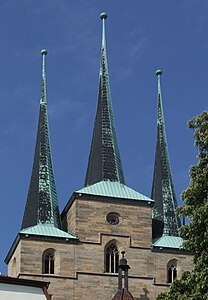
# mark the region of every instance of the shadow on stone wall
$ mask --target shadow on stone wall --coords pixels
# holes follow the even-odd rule
[[[148,298],[149,291],[145,288],[143,288],[144,294],[140,294],[140,297],[138,298],[133,298],[136,300],[150,300],[149,296]]]

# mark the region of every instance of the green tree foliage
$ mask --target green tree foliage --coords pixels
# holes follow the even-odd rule
[[[186,217],[190,219],[190,223],[182,227],[180,231],[180,235],[184,240],[184,247],[185,249],[194,253],[194,262],[192,272],[185,272],[180,279],[174,281],[170,288],[170,292],[161,294],[157,298],[157,300],[208,300],[208,112],[203,112],[203,113],[193,118],[187,125],[194,130],[194,135],[195,145],[198,149],[198,156],[197,154],[198,161],[197,165],[191,167],[190,172],[190,183],[187,189],[182,193],[182,200],[184,201],[184,205],[178,208],[178,215],[181,217]]]

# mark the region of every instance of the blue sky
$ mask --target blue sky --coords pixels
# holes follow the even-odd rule
[[[192,131],[186,127],[187,121],[208,108],[208,2],[200,0],[126,0],[81,0],[77,1],[69,0],[0,0],[0,35],[1,39],[0,54],[0,136],[1,141],[0,152],[1,202],[0,233],[0,272],[7,273],[6,267],[3,261],[20,228],[31,174],[37,126],[41,85],[41,59],[40,50],[44,48],[48,49],[47,62],[47,90],[51,143],[59,203],[62,210],[73,191],[83,187],[92,133],[97,100],[101,37],[101,23],[99,16],[102,11],[108,12],[107,27],[107,47],[112,99],[117,133],[123,167],[127,185],[150,197],[153,171],[156,137],[157,81],[155,71],[159,68],[163,69],[162,82],[162,91],[170,160],[177,199],[189,183],[188,171],[190,166],[196,162],[196,150],[193,145]]]

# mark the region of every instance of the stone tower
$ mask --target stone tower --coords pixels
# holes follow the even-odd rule
[[[51,281],[49,292],[53,294],[53,300],[81,299],[102,300],[108,300],[113,298],[117,291],[117,277],[122,269],[128,276],[128,280],[134,300],[144,299],[153,300],[160,291],[167,291],[171,282],[185,270],[190,270],[192,257],[181,248],[182,239],[176,235],[166,235],[152,240],[152,209],[155,202],[150,198],[129,187],[125,183],[116,134],[111,100],[107,58],[105,25],[107,14],[101,13],[102,34],[101,57],[97,109],[89,158],[84,187],[73,192],[62,213],[60,219],[52,165],[47,114],[45,62],[46,50],[42,51],[43,59],[42,84],[42,91],[38,129],[34,161],[31,179],[22,226],[6,258],[9,275],[24,278]],[[128,273],[122,254],[125,250],[131,268]],[[128,288],[127,280],[124,287]],[[120,259],[123,264],[118,265]]]

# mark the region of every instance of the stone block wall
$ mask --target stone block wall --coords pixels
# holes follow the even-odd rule
[[[63,300],[67,299],[76,300],[80,299],[103,300],[110,300],[117,291],[117,274],[105,273],[105,251],[106,247],[112,240],[116,243],[119,253],[124,250],[130,266],[129,275],[129,289],[135,298],[135,300],[154,300],[158,293],[168,290],[169,286],[167,283],[167,263],[173,259],[177,259],[177,269],[179,278],[184,270],[190,270],[192,265],[192,256],[180,251],[160,250],[154,251],[151,247],[152,240],[151,238],[152,230],[151,207],[140,203],[136,204],[132,202],[116,201],[116,203],[109,200],[104,201],[79,198],[74,201],[65,217],[65,223],[68,227],[69,232],[77,234],[79,238],[78,244],[68,241],[62,240],[52,240],[29,236],[27,238],[22,236],[10,260],[8,268],[10,276],[18,276],[24,278],[50,281],[49,293],[53,294],[53,300]],[[42,255],[45,250],[51,248],[55,250],[55,274],[42,274]],[[111,225],[106,221],[106,217],[109,212],[117,212],[120,216],[120,223],[117,225]]]
[[[79,197],[74,201],[66,215],[63,218],[67,227],[66,230],[76,234],[82,242],[91,242],[98,243],[100,238],[100,234],[106,234],[127,236],[131,236],[131,245],[139,247],[150,247],[152,240],[152,229],[151,206],[144,202],[126,200],[112,199],[100,199],[98,196],[97,199],[90,199]],[[111,212],[116,212],[121,216],[119,224],[115,226],[110,224],[106,220],[106,215]]]

